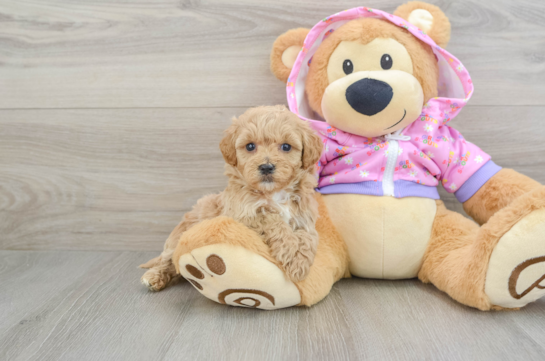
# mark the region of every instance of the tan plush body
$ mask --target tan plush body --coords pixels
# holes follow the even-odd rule
[[[299,297],[280,266],[265,248],[257,247],[257,238],[237,238],[235,234],[242,225],[223,219],[215,219],[194,227],[182,237],[173,261],[186,278],[197,280],[184,270],[185,265],[198,263],[205,275],[199,282],[205,296],[220,303],[269,309],[297,305],[312,305],[324,297],[339,278],[351,275],[360,277],[396,279],[417,277],[424,282],[430,282],[459,302],[482,310],[519,308],[545,295],[545,187],[533,180],[512,170],[501,169],[464,203],[464,209],[476,222],[446,209],[441,201],[416,197],[398,198],[357,194],[329,194],[316,196],[320,206],[317,227],[320,239],[314,262],[305,280],[295,283]],[[382,20],[366,18],[348,22],[331,34],[316,51],[309,66],[305,94],[313,111],[334,127],[360,136],[375,137],[402,129],[413,121],[427,101],[438,95],[438,70],[434,54],[424,44],[401,28]],[[363,116],[346,103],[344,96],[350,84],[365,78],[373,78],[389,84],[395,94],[387,108],[372,116]],[[450,23],[438,7],[419,2],[412,2],[398,7],[395,14],[421,28],[440,46],[446,46],[450,37]],[[286,81],[309,29],[294,29],[280,36],[272,47],[271,69],[280,80]],[[213,253],[221,254],[226,271],[221,275],[214,274],[205,260]],[[379,65],[383,53],[389,53],[395,60],[392,69],[384,72]],[[344,59],[353,59],[354,71],[342,73]],[[234,266],[242,259],[247,259],[246,267],[252,272],[244,272]],[[268,269],[256,279],[251,275],[259,269]],[[409,116],[401,118],[399,109],[404,109]],[[228,290],[229,297],[223,297],[224,290]]]

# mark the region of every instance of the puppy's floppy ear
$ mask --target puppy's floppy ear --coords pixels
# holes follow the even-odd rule
[[[312,167],[317,163],[321,156],[323,148],[323,144],[321,138],[312,130],[308,124],[301,124],[301,131],[303,143],[302,166],[303,169],[308,169]]]
[[[305,39],[310,30],[303,28],[296,28],[288,31],[277,38],[273,45],[271,56],[271,70],[276,77],[283,82],[287,82],[289,75],[297,57],[303,45]]]
[[[220,142],[219,146],[225,161],[232,166],[237,166],[236,148],[236,144],[237,134],[238,127],[236,123],[237,118],[233,118],[232,123],[229,128],[224,131],[224,136]]]
[[[412,1],[398,7],[394,13],[394,15],[401,17],[425,32],[428,36],[434,40],[437,45],[444,48],[448,43],[450,39],[451,27],[450,23],[447,17],[437,6],[418,1]]]

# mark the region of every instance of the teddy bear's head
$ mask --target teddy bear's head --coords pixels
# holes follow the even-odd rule
[[[421,113],[424,104],[430,99],[438,96],[438,84],[439,76],[438,59],[430,46],[417,38],[405,28],[384,19],[369,17],[363,17],[344,22],[337,28],[330,28],[314,45],[314,53],[309,61],[304,90],[310,108],[332,126],[347,132],[366,137],[376,137],[395,132],[415,121]],[[394,14],[414,25],[441,47],[447,46],[450,36],[450,23],[444,13],[435,6],[420,2],[410,2],[399,7]],[[302,48],[310,29],[292,29],[278,37],[273,46],[271,57],[271,69],[278,79],[286,82],[300,52],[310,50]],[[322,21],[327,23],[328,17]]]

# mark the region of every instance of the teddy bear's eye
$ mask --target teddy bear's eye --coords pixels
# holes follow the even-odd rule
[[[353,64],[350,59],[346,59],[343,63],[343,70],[346,75],[351,74],[353,71]]]
[[[393,64],[393,61],[390,55],[388,54],[384,54],[381,59],[381,67],[385,70],[387,70],[391,68]]]

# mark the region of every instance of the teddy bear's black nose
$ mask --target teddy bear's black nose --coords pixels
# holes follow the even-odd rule
[[[346,91],[346,98],[351,107],[358,112],[365,115],[370,116],[377,114],[386,108],[390,102],[393,96],[393,89],[385,82],[369,78],[364,78],[350,85]]]

